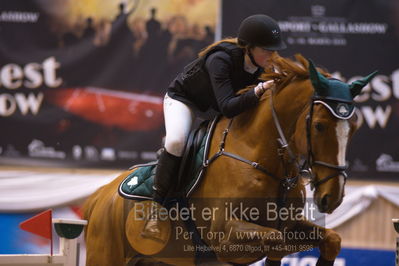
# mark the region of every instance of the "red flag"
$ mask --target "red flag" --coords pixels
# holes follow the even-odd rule
[[[19,226],[21,229],[48,239],[52,240],[52,210],[50,209],[40,213],[33,217],[20,223]]]

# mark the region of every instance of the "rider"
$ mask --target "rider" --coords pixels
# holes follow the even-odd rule
[[[187,86],[185,73],[180,73],[170,85],[164,99],[164,113],[166,133],[164,149],[159,158],[158,165],[155,176],[153,200],[162,205],[165,198],[178,171],[186,141],[194,119],[194,108],[204,111],[213,109],[224,116],[231,118],[243,112],[256,105],[264,92],[273,85],[273,81],[259,82],[258,78],[265,68],[270,67],[270,61],[275,51],[285,49],[286,46],[281,37],[281,31],[276,21],[270,17],[262,14],[249,16],[242,21],[238,31],[238,38],[225,39],[210,45],[199,54],[199,58],[204,58],[204,71],[200,77],[200,83],[206,86]],[[156,213],[151,215],[141,234],[145,237],[160,239],[160,230]],[[258,84],[253,90],[249,90],[237,96],[237,91],[251,85]],[[225,49],[216,50],[215,46],[225,45]]]

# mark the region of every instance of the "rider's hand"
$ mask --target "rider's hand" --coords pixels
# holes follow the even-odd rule
[[[270,88],[274,85],[274,80],[270,80],[265,82],[260,82],[254,89],[256,96],[259,98],[263,95],[266,90]]]

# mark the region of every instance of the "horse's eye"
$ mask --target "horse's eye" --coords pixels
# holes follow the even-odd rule
[[[314,126],[315,126],[316,130],[320,131],[320,132],[324,130],[325,128],[323,124],[316,122]]]

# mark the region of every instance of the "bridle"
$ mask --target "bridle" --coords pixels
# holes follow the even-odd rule
[[[346,172],[348,165],[343,166],[332,164],[314,159],[312,148],[311,137],[311,129],[315,102],[320,102],[331,101],[341,103],[353,104],[353,101],[349,101],[335,98],[331,97],[326,97],[314,96],[311,98],[310,109],[309,113],[306,117],[306,127],[307,149],[307,158],[301,168],[300,174],[304,175],[308,175],[310,179],[311,189],[315,188],[331,179],[341,175],[344,177],[344,185],[348,176]],[[336,173],[330,175],[322,178],[316,181],[311,169],[312,169],[314,165],[317,165],[325,167],[336,170]]]
[[[299,176],[308,179],[312,189],[316,188],[327,181],[340,175],[343,175],[346,183],[347,175],[346,171],[348,167],[347,165],[341,166],[317,160],[314,159],[311,142],[311,128],[314,111],[315,102],[332,101],[350,103],[347,101],[330,97],[326,97],[314,96],[311,98],[309,114],[306,117],[306,127],[307,149],[307,153],[306,158],[301,167],[296,157],[290,148],[288,142],[287,142],[280,124],[273,102],[274,90],[272,90],[270,100],[273,119],[279,135],[278,141],[280,148],[279,154],[284,154],[284,150],[286,151],[289,157],[288,162],[295,165],[296,168],[299,175],[296,179],[298,179]],[[312,171],[313,165],[317,165],[333,169],[338,171],[333,174],[323,178],[317,181]],[[291,188],[293,188],[296,184],[297,180],[295,180],[295,183],[292,183]],[[282,155],[280,160],[284,161],[284,157]],[[287,180],[288,176],[285,177]]]

